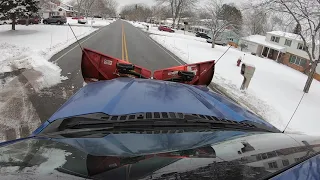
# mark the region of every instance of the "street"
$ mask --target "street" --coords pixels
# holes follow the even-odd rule
[[[89,48],[112,56],[121,59],[127,60],[131,63],[139,65],[152,70],[160,69],[183,64],[181,60],[171,53],[166,50],[150,38],[146,33],[124,21],[118,20],[108,26],[102,28],[96,32],[80,41],[82,47]],[[83,87],[83,81],[80,68],[82,55],[81,50],[76,42],[69,47],[53,56],[50,60],[52,62],[56,62],[62,70],[62,76],[68,77],[68,79],[57,85],[49,88],[44,89],[39,93],[29,93],[29,99],[36,110],[36,112],[42,122],[48,119],[64,102],[80,88]]]

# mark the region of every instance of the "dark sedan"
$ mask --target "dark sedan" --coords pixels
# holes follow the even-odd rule
[[[198,32],[196,33],[196,37],[199,37],[207,39],[210,38],[206,33]]]
[[[27,18],[21,18],[16,21],[18,25],[19,24],[23,25],[27,24],[27,21],[30,22],[28,24],[39,24],[40,20],[40,18],[34,17],[30,18],[29,19]]]

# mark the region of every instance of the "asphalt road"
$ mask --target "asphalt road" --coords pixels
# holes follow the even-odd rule
[[[123,43],[126,43],[127,55],[125,58],[131,63],[142,66],[151,70],[154,70],[184,64],[181,60],[171,53],[166,50],[150,38],[148,34],[124,21],[118,20],[113,23],[100,29],[88,37],[80,40],[81,46],[95,50],[112,56],[121,59],[123,55]],[[68,77],[68,79],[53,87],[44,89],[39,93],[30,93],[29,98],[33,106],[36,110],[36,112],[42,122],[48,119],[66,100],[80,88],[83,87],[83,81],[80,69],[81,57],[82,56],[81,49],[76,42],[64,50],[58,53],[49,60],[55,62],[62,68],[62,76]],[[125,42],[122,41],[123,33],[125,37]]]

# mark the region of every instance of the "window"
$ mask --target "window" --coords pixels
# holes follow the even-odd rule
[[[290,60],[289,58],[289,62],[292,64],[295,64],[299,66],[305,67],[307,63],[307,60],[296,56],[295,55],[291,55]]]
[[[292,43],[292,40],[290,40],[286,39],[285,42],[284,46],[285,45],[290,47]]]
[[[297,49],[304,50],[304,51],[308,50],[308,46],[304,46],[302,43],[298,43]]]
[[[271,36],[271,41],[279,43],[280,37]]]
[[[278,168],[277,162],[272,162],[268,163],[269,168],[272,169]]]
[[[271,36],[271,41],[275,41],[275,36]]]
[[[268,157],[266,153],[262,153],[264,154],[261,154],[262,158],[263,159],[267,159]]]
[[[282,160],[283,167],[284,166],[288,166],[289,164],[289,160],[285,159],[287,160]]]
[[[273,152],[268,152],[267,154],[268,158],[276,157],[277,155],[275,151],[271,151]]]

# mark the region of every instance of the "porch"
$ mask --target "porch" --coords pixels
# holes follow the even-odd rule
[[[273,47],[263,45],[261,44],[258,45],[258,50],[257,54],[258,54],[262,57],[263,57],[277,61],[281,60],[281,57],[285,54],[286,50],[286,48],[279,46],[271,46]]]

